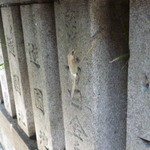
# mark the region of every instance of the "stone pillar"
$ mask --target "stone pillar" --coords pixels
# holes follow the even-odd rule
[[[3,103],[2,86],[0,81],[0,104]],[[3,60],[2,60],[2,57],[0,57],[0,64],[3,64]],[[4,30],[2,28],[0,29],[0,34],[2,33],[2,30]],[[0,26],[2,24],[2,20],[0,19]],[[0,38],[2,39],[2,37],[4,37],[4,35],[0,35]],[[2,66],[0,66],[0,69],[3,69],[3,65]],[[1,46],[0,47],[2,47],[2,43],[0,43]],[[1,18],[1,14],[0,14],[0,18]],[[0,72],[0,75],[1,75],[1,72]],[[0,49],[1,50],[2,48]],[[2,26],[1,27],[2,27]]]
[[[30,91],[30,88],[28,78],[28,72],[27,67],[25,54],[24,43],[22,32],[22,27],[21,23],[20,10],[18,6],[13,6],[11,7],[7,7],[1,8],[2,14],[3,23],[5,34],[9,62],[10,66],[12,83],[13,83],[13,88],[15,101],[18,123],[28,136],[32,136],[35,133],[34,128],[34,123],[32,107]]]
[[[39,3],[47,3],[55,1],[53,0],[1,0],[0,3],[0,5],[5,6],[7,6],[10,5],[8,6],[12,5],[25,4]]]
[[[31,92],[34,112],[34,116],[37,140],[39,150],[51,149],[56,150],[64,150],[65,146],[64,143],[64,134],[63,121],[61,96],[59,76],[58,65],[57,49],[56,45],[55,24],[54,11],[53,4],[37,4],[31,5],[21,6],[21,14],[22,18],[23,28],[25,43],[25,47],[27,60],[29,73],[29,78],[31,85]]]
[[[1,81],[0,83],[0,104],[4,103],[3,99],[2,88]],[[1,63],[3,61],[1,60],[0,60]],[[0,67],[3,68],[3,66]],[[1,76],[1,71],[0,74]]]
[[[110,1],[108,0],[87,0],[65,0],[59,3],[55,3],[56,25],[59,61],[62,95],[64,119],[66,150],[125,150],[126,138],[126,109],[127,87],[127,66],[123,70],[122,68],[126,63],[128,61],[123,59],[110,64],[109,61],[128,52],[128,46],[124,36],[121,24],[120,16],[129,9],[124,5],[120,4],[120,2],[115,0]],[[72,94],[73,82],[70,71],[68,68],[68,62],[67,57],[69,53],[70,59],[72,54],[72,49],[76,49],[76,64],[74,65],[72,70],[77,70],[77,79],[75,82],[75,88],[73,96]],[[75,65],[79,63],[79,69]],[[128,1],[122,1],[123,4]],[[118,6],[120,6],[119,12],[118,10]],[[92,51],[88,51],[91,47]],[[128,16],[124,17],[128,19]]]
[[[0,45],[0,64],[4,64],[1,66],[0,67],[0,77],[2,92],[5,108],[10,115],[10,116],[14,117],[16,114],[15,108],[14,97],[12,85],[12,82],[10,72],[9,63],[8,58],[6,45],[5,40],[3,27],[1,15],[0,16],[0,42],[1,40]]]
[[[0,83],[0,104],[4,103],[3,102],[3,98],[1,85]]]
[[[0,105],[0,121],[1,125],[0,130],[0,150],[34,150],[38,150],[37,147],[36,141],[29,138],[18,125],[16,119],[13,119],[6,111],[6,110],[3,105]],[[1,149],[1,144],[3,148],[4,149]]]
[[[150,77],[150,41],[149,43],[150,37],[150,1],[148,0],[131,0],[130,5],[130,55],[129,68],[128,89],[128,99],[127,132],[127,150],[145,150],[149,149],[150,145],[150,91],[149,87]]]
[[[3,100],[2,88],[2,84],[0,80],[0,103],[1,105],[4,101]],[[0,65],[0,69],[3,69],[3,65],[1,64],[3,64],[3,61],[1,56],[0,58],[0,63],[2,66],[1,67]],[[0,77],[2,73],[3,72],[0,72]],[[0,50],[1,50],[1,49],[0,48]]]

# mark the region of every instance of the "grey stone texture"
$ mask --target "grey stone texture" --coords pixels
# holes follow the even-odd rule
[[[146,150],[150,149],[150,136],[150,91],[149,87],[150,75],[150,41],[149,43],[150,37],[150,1],[148,0],[131,0],[130,5],[130,41],[129,45],[130,49],[129,73],[128,82],[128,103],[127,124],[127,146],[126,150]]]
[[[37,144],[36,144],[35,140],[29,139],[29,138],[18,125],[16,119],[12,119],[8,113],[7,113],[2,104],[0,104],[0,121],[1,125],[0,130],[0,150],[38,150],[37,148]],[[2,149],[1,148],[2,146]]]
[[[66,150],[125,150],[126,138],[126,122],[127,76],[127,66],[123,70],[122,68],[126,63],[128,61],[123,59],[110,64],[109,61],[128,52],[128,46],[124,36],[119,15],[123,15],[127,5],[121,5],[119,1],[115,0],[110,1],[108,0],[102,1],[104,0],[64,0],[59,3],[55,3],[56,28],[57,34],[57,40],[59,60],[60,77],[62,94],[63,108],[64,122],[65,132]],[[72,99],[71,97],[72,83],[71,74],[67,67],[68,63],[67,56],[76,47],[76,52],[77,62],[79,58],[79,63],[92,45],[94,47],[92,51],[90,51],[83,61],[78,70],[78,81],[76,81],[75,91]],[[98,35],[95,40],[90,37]],[[123,3],[129,3],[126,1],[121,1]],[[118,6],[121,7],[118,12]]]
[[[10,67],[11,73],[11,77],[13,85],[14,96],[16,109],[17,119],[18,119],[18,123],[28,136],[32,136],[35,132],[34,127],[34,123],[32,106],[30,90],[29,82],[28,77],[28,73],[26,60],[25,53],[23,37],[21,21],[20,10],[18,6],[13,6],[11,7],[7,7],[1,8],[3,23],[6,41],[8,56]]]
[[[4,102],[5,107],[7,111],[10,115],[10,116],[14,117],[16,114],[15,108],[14,97],[12,85],[12,82],[10,72],[8,57],[7,52],[5,39],[4,34],[3,24],[2,22],[1,13],[0,16],[0,64],[4,64],[1,66],[0,67],[0,79],[2,91],[2,98]]]
[[[34,4],[32,5],[21,6],[21,12],[23,28],[24,35],[25,47],[27,61],[29,73],[29,80],[31,85],[32,105],[33,103],[34,116],[36,132],[38,146],[39,150],[51,149],[52,150],[65,150],[64,134],[63,119],[62,106],[60,85],[59,76],[58,62],[56,42],[55,23],[54,12],[54,8],[53,4],[47,5],[49,4]]]
[[[4,103],[3,102],[3,97],[1,83],[0,85],[0,104]]]
[[[2,91],[1,83],[0,86],[0,104],[4,103],[3,102],[3,98]]]
[[[52,0],[1,0],[0,3],[0,5],[4,6],[13,5],[24,4],[37,3],[45,3],[54,1]]]

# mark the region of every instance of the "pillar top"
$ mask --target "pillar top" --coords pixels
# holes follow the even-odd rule
[[[0,2],[0,6],[6,6],[17,5],[26,4],[39,3],[46,3],[55,1],[53,0],[1,0]]]

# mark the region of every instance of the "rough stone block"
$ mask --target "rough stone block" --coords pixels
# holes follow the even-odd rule
[[[128,46],[123,35],[120,18],[119,14],[124,14],[124,5],[119,4],[119,1],[113,0],[111,2],[108,0],[105,1],[101,0],[79,0],[65,0],[55,5],[56,26],[59,62],[63,107],[65,132],[66,150],[125,150],[126,138],[126,113],[127,83],[127,66],[123,70],[121,69],[125,64],[127,60],[120,60],[110,64],[109,61],[128,52]],[[70,61],[74,54],[73,49],[76,49],[74,61]],[[121,8],[118,14],[116,6],[120,5]],[[72,96],[73,83],[75,82],[74,94]],[[76,76],[77,76],[77,80],[71,80]],[[67,68],[68,64],[73,70]],[[69,58],[69,65],[67,57],[69,53]],[[73,75],[71,77],[71,70]]]
[[[146,150],[150,148],[150,93],[149,85],[150,77],[150,41],[149,43],[150,37],[150,1],[148,0],[131,0],[130,9],[130,44],[129,42],[130,48],[130,55],[129,68],[128,89],[128,103],[127,124],[127,150]]]
[[[20,10],[18,6],[13,6],[11,7],[1,8],[3,23],[6,41],[8,56],[10,66],[12,83],[13,83],[14,99],[15,99],[16,111],[18,122],[18,123],[28,136],[32,136],[35,132],[34,127],[34,123],[32,105],[31,99],[29,82],[28,77],[28,73],[26,60],[25,53],[24,44],[21,21]]]
[[[31,92],[34,112],[34,116],[37,140],[39,150],[51,149],[56,150],[64,150],[65,146],[64,139],[64,135],[63,120],[61,96],[60,83],[59,78],[58,63],[56,43],[55,26],[54,11],[53,4],[50,5],[46,4],[35,4],[31,5],[21,6],[21,12],[23,27],[25,46],[26,55],[29,73],[29,78],[31,85]]]
[[[3,27],[1,15],[0,16],[0,42],[1,40],[0,45],[0,65],[1,63],[0,70],[0,78],[2,91],[3,99],[5,107],[8,112],[12,117],[16,115],[14,99],[14,96],[13,91],[11,78],[9,64],[7,52],[5,40]]]

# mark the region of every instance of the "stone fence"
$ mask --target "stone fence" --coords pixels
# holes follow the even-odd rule
[[[116,0],[59,0],[55,1],[51,0],[0,0],[1,9],[0,18],[0,118],[0,150],[104,150],[148,150],[150,147],[150,91],[149,87],[150,75],[150,0]]]

